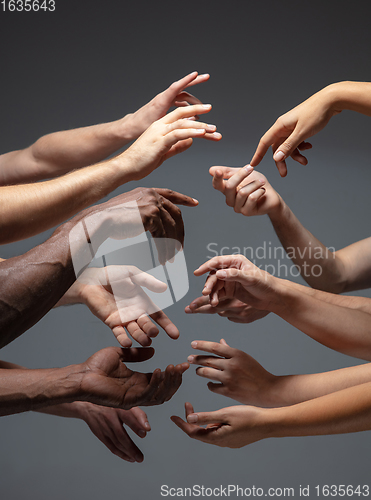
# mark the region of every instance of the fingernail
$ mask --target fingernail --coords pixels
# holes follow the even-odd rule
[[[197,199],[193,198],[193,201],[197,203],[199,203],[199,201]]]
[[[191,355],[189,356],[188,356],[187,360],[189,361],[187,362],[193,363],[195,356]]]
[[[204,129],[197,129],[196,133],[203,134],[207,133],[206,132],[206,130]]]
[[[143,438],[144,437],[146,436],[146,432],[144,430],[140,430],[138,433],[139,437]]]
[[[247,165],[243,167],[248,173],[252,172],[254,168],[250,165]]]
[[[147,430],[151,430],[150,424],[147,422],[145,423],[145,427]]]
[[[265,180],[263,179],[259,179],[259,181],[261,184],[265,184]]]
[[[136,455],[135,458],[137,462],[140,462],[142,459],[141,455]]]
[[[198,420],[198,415],[196,414],[190,414],[192,415],[188,415],[187,419],[188,423],[196,423]]]
[[[208,124],[207,126],[211,128],[216,129],[216,126],[212,124]]]
[[[227,277],[227,273],[226,272],[222,270],[218,270],[216,274],[217,277],[223,278]]]
[[[186,314],[192,313],[192,311],[190,307],[188,305],[185,309],[185,313],[188,313]]]
[[[196,348],[198,344],[197,345],[197,341],[192,341],[191,344],[192,347],[195,348]]]
[[[202,107],[206,109],[211,107],[211,104],[206,104],[202,105]]]
[[[216,138],[222,137],[222,134],[218,133],[219,132],[214,132],[212,135]]]
[[[277,161],[281,161],[285,158],[285,154],[281,151],[277,151],[273,157],[274,160]]]

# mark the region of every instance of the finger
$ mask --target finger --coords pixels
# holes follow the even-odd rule
[[[287,138],[277,149],[274,154],[273,159],[277,162],[281,162],[287,159],[294,152],[298,145],[302,143],[303,137],[294,130]]]
[[[168,133],[174,130],[181,129],[190,129],[188,128],[205,129],[206,133],[213,134],[216,130],[216,126],[212,124],[208,124],[203,122],[191,120],[192,119],[180,119],[174,122],[173,122],[167,126],[167,133]]]
[[[300,153],[298,148],[296,148],[291,155],[292,159],[303,165],[307,165],[308,161],[306,157]]]
[[[246,258],[240,255],[236,255],[232,254],[233,255],[223,255],[214,257],[203,264],[197,269],[193,272],[196,276],[200,276],[208,272],[215,271],[233,266],[240,266],[242,262],[246,268],[247,264],[252,264]]]
[[[128,336],[123,326],[117,326],[113,328],[112,329],[112,330],[117,340],[120,344],[122,347],[127,348],[131,347],[132,343],[132,342]]]
[[[191,147],[193,143],[193,139],[192,138],[188,138],[188,139],[181,140],[172,146],[171,147],[167,153],[163,156],[163,162],[164,162],[170,158],[179,154],[180,154],[185,151]],[[206,138],[205,137],[206,134],[201,137]]]
[[[121,361],[126,362],[140,362],[145,361],[153,357],[154,353],[154,349],[150,347],[146,348],[139,348],[119,349]]]
[[[203,341],[192,341],[191,344],[192,348],[198,350],[208,352],[227,359],[233,357],[235,349],[227,345],[221,344],[217,342]]]
[[[112,433],[109,436],[109,437],[114,445],[125,454],[132,458],[138,462],[142,462],[144,457],[142,453],[128,435],[122,424],[121,420],[118,418],[111,422],[112,427],[111,428]]]
[[[222,172],[223,179],[227,180],[240,170],[241,169],[236,167],[218,166],[211,166],[209,170],[210,175],[214,176],[215,171],[218,170]]]
[[[205,283],[204,287],[201,294],[209,296],[214,288],[216,287],[218,280],[215,273],[209,275],[206,280]]]
[[[179,337],[180,333],[178,329],[175,325],[167,316],[162,310],[161,310],[154,313],[149,316],[166,332],[169,337],[173,339],[177,339]]]
[[[226,343],[225,339],[222,338],[220,341],[220,344],[228,346],[227,341]]]
[[[196,97],[189,93],[185,91],[183,91],[176,95],[174,102],[174,105],[178,106],[185,105],[191,105],[202,104],[202,102]]]
[[[192,80],[187,84],[185,88],[187,88],[206,81],[209,80],[210,76],[210,75],[206,73],[207,74],[202,74],[197,76],[196,78]]]
[[[260,199],[265,195],[266,191],[265,187],[260,187],[248,196],[241,208],[240,211],[242,214],[247,216],[252,215],[257,212],[257,204]]]
[[[154,240],[158,255],[158,259],[161,265],[164,265],[166,262],[167,249],[166,248],[166,233],[161,216],[158,216],[149,229],[150,232]]]
[[[180,250],[184,243],[184,225],[181,210],[176,205],[166,198],[163,198],[163,206],[166,211],[170,214],[170,216],[174,222],[175,234],[175,239],[179,244],[176,249]]]
[[[226,367],[225,358],[215,357],[216,356],[196,355],[191,355],[189,356],[188,356],[187,360],[190,364],[203,366],[206,367],[213,368],[217,370],[222,370]]]
[[[177,129],[172,131],[168,133],[164,136],[164,143],[166,147],[170,149],[175,146],[178,142],[187,140],[191,138],[196,138],[203,137],[206,133],[206,129],[202,128],[190,127],[183,129]],[[170,157],[174,156],[174,155],[179,153],[179,150],[174,148],[175,150],[170,153]],[[164,161],[169,158],[168,153],[164,155]]]
[[[180,119],[189,118],[193,116],[208,113],[212,108],[211,104],[202,104],[197,105],[192,105],[178,108],[173,111],[162,118],[163,123],[169,124],[174,122]]]
[[[212,184],[212,185],[214,188],[215,189],[223,193],[224,193],[224,183],[223,174],[221,170],[216,169],[214,173]]]
[[[141,408],[137,407],[133,407],[130,411],[141,425],[147,432],[151,430],[151,427],[149,423],[147,415]]]
[[[252,272],[251,274],[247,272],[247,265],[244,272],[240,270],[233,268],[220,270],[216,272],[217,277],[224,281],[229,282],[237,282],[241,284],[246,288],[259,284],[261,284],[261,276],[257,276],[258,269],[254,268],[255,269],[251,268]]]
[[[237,192],[237,186],[249,175],[250,175],[254,168],[249,165],[244,166],[240,170],[224,183],[224,193],[226,197],[226,201],[227,205],[233,207],[234,205]]]
[[[155,191],[162,196],[167,199],[171,202],[178,205],[182,205],[192,207],[196,206],[199,202],[195,199],[188,196],[172,190],[163,188],[154,188]]]
[[[269,148],[273,143],[276,137],[276,131],[278,131],[278,127],[276,123],[261,137],[256,150],[251,161],[250,160],[250,165],[255,167],[259,164],[265,155]]]
[[[147,416],[145,412],[139,408],[134,407],[130,410],[124,410],[120,409],[116,411],[118,411],[118,415],[122,423],[125,424],[133,430],[139,437],[143,438],[146,436],[146,432],[151,429],[148,422]],[[133,411],[136,410],[136,412]]]
[[[187,416],[187,422],[191,424],[204,425],[208,424],[225,423],[229,423],[225,416],[222,410],[212,412],[192,413]]]
[[[138,323],[138,320],[134,321],[131,321],[125,325],[127,330],[133,339],[137,342],[142,346],[146,348],[146,347],[150,346],[152,342],[148,335],[143,331],[141,327]]]
[[[150,317],[145,314],[137,319],[137,323],[138,325],[145,334],[149,337],[153,338],[157,336],[159,332],[159,330],[155,324],[151,321]]]
[[[298,149],[302,151],[310,149],[312,149],[312,144],[308,142],[303,141],[302,143],[298,145]]]
[[[185,417],[187,418],[188,415],[192,413],[194,413],[194,409],[192,404],[188,402],[186,402],[185,405]]]
[[[184,241],[184,227],[177,228],[176,223],[170,213],[161,204],[160,209],[160,215],[166,234],[166,261],[170,261],[174,258],[176,251],[176,242],[179,237],[182,245]]]
[[[196,369],[196,374],[201,377],[216,381],[217,382],[223,382],[224,377],[223,376],[223,371],[213,368],[204,367],[200,367]]]
[[[212,392],[223,395],[223,394],[225,391],[225,387],[223,383],[219,383],[209,382],[207,384],[208,389]]]
[[[129,462],[134,463],[135,461],[134,457],[129,456],[127,453],[125,453],[114,444],[110,438],[104,435],[101,436],[101,437],[97,435],[98,438],[111,452],[112,453],[122,459]]]
[[[240,213],[243,206],[244,206],[251,195],[262,187],[265,183],[265,179],[258,179],[253,181],[239,189],[236,196],[234,208],[235,212]]]

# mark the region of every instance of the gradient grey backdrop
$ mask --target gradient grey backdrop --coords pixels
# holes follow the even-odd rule
[[[265,242],[278,243],[267,217],[246,219],[226,207],[222,196],[212,189],[208,168],[214,164],[239,166],[248,162],[261,135],[282,114],[327,84],[342,80],[371,80],[371,39],[369,2],[220,1],[176,2],[56,0],[57,11],[49,14],[0,13],[1,129],[1,153],[26,146],[47,132],[113,120],[135,110],[175,80],[194,70],[211,73],[211,80],[193,92],[214,107],[207,120],[216,124],[224,139],[218,144],[197,141],[188,152],[167,162],[139,185],[171,188],[199,198],[200,206],[182,210],[186,226],[185,254],[190,272],[208,257],[207,243],[235,246],[260,246]],[[166,405],[147,409],[153,431],[144,440],[134,437],[146,456],[143,464],[129,464],[112,455],[92,434],[83,422],[30,413],[0,419],[0,498],[42,500],[120,498],[135,499],[160,499],[160,485],[180,486],[234,484],[267,488],[325,484],[369,484],[371,433],[337,436],[266,440],[238,450],[221,449],[191,440],[168,419],[173,414],[183,415],[183,403],[190,400],[199,412],[233,405],[233,401],[208,392],[205,379],[197,378],[191,367],[178,394]],[[343,112],[314,141],[307,168],[289,161],[289,177],[281,180],[269,153],[260,168],[308,228],[326,244],[338,248],[370,235],[370,118]],[[183,361],[190,352],[190,340],[199,339],[219,340],[223,336],[233,345],[250,353],[275,374],[320,372],[361,362],[326,349],[272,315],[250,326],[237,325],[215,316],[186,316],[183,311],[189,301],[199,295],[204,280],[190,275],[190,291],[183,300],[166,311],[182,331],[176,343],[162,334],[155,340],[156,358],[137,368],[145,370]],[[55,367],[80,362],[99,349],[116,343],[110,331],[82,306],[52,311],[37,325],[2,351],[1,358],[31,367]],[[1,248],[2,258],[22,253],[47,238],[43,235]],[[137,187],[134,182],[114,194]]]

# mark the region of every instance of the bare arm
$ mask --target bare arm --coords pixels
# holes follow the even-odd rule
[[[346,247],[338,251],[326,247],[308,230],[303,226],[273,187],[264,175],[247,165],[241,169],[222,166],[215,166],[210,168],[210,173],[213,177],[213,187],[225,195],[227,205],[233,207],[235,212],[248,216],[268,215],[277,234],[287,254],[298,267],[304,280],[312,287],[334,293],[340,293],[371,287],[371,237]]]
[[[199,75],[194,72],[175,82],[139,110],[113,122],[53,133],[42,137],[29,147],[25,149],[8,153],[0,156],[0,185],[6,185],[24,183],[60,176],[73,170],[100,162],[120,149],[129,142],[136,139],[155,121],[165,116],[171,106],[194,104],[202,104],[197,98],[185,91],[189,87],[209,80],[209,74]]]
[[[330,301],[326,302],[307,292],[305,287],[272,276],[256,267],[243,256],[233,255],[213,258],[195,271],[195,275],[201,275],[208,271],[212,273],[207,280],[203,293],[210,296],[210,305],[218,305],[220,297],[235,298],[257,309],[273,312],[312,338],[325,345],[340,352],[363,359],[371,360],[371,327],[370,314],[364,310],[364,305],[358,308],[341,306]]]
[[[179,417],[175,416],[171,418],[189,437],[212,444],[224,447],[239,448],[260,440],[271,437],[307,436],[350,433],[371,430],[371,381],[291,406],[265,409],[252,406],[239,406],[229,407],[213,412],[195,413],[191,404],[186,402],[186,422]]]
[[[30,184],[18,186],[0,186],[0,243],[4,244],[34,235],[58,224],[105,196],[124,183],[144,178],[157,168],[167,159],[188,149],[192,145],[193,137],[203,137],[209,132],[214,133],[215,127],[198,121],[188,120],[196,115],[211,111],[211,106],[196,105],[179,108],[153,124],[132,146],[119,156],[103,163],[75,171],[60,178],[37,184]]]
[[[371,82],[356,82],[344,81],[327,86],[287,113],[278,118],[272,127],[262,137],[251,161],[251,165],[257,167],[271,145],[272,147],[276,164],[281,176],[287,175],[286,159],[290,156],[301,164],[306,165],[308,160],[298,151],[312,148],[311,144],[304,141],[313,136],[325,127],[332,117],[344,110],[350,110],[371,116]]]
[[[194,341],[191,345],[196,351],[204,351],[210,354],[193,354],[188,357],[188,362],[194,365],[199,365],[196,371],[197,375],[212,381],[207,384],[210,391],[233,399],[241,403],[263,407],[279,407],[292,405],[363,383],[371,382],[371,363],[320,373],[276,376],[264,369],[255,359],[245,352],[231,347],[222,339],[219,343],[204,341]]]
[[[1,376],[0,399],[0,416],[29,411],[36,411],[51,406],[81,401],[109,407],[127,409],[141,405],[149,406],[163,403],[171,398],[181,384],[183,374],[189,366],[185,363],[174,366],[170,364],[163,373],[158,369],[151,373],[134,372],[125,366],[124,361],[135,362],[145,361],[153,356],[154,352],[153,348],[131,349],[112,348],[100,350],[83,363],[62,368],[48,369],[26,369],[3,363],[0,369]],[[66,416],[70,411],[64,406],[59,408]]]

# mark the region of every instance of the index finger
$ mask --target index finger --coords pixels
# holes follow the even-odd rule
[[[197,206],[199,202],[195,199],[183,194],[169,189],[163,188],[154,188],[155,191],[162,196],[170,201],[175,204],[194,207],[192,206]]]
[[[223,357],[229,360],[233,356],[234,352],[234,348],[227,345],[216,342],[204,341],[193,341],[191,344],[192,348],[203,351]]]
[[[278,128],[277,122],[262,136],[260,140],[257,148],[250,163],[251,166],[257,166],[263,158],[271,145],[276,141],[278,137],[276,133]]]

